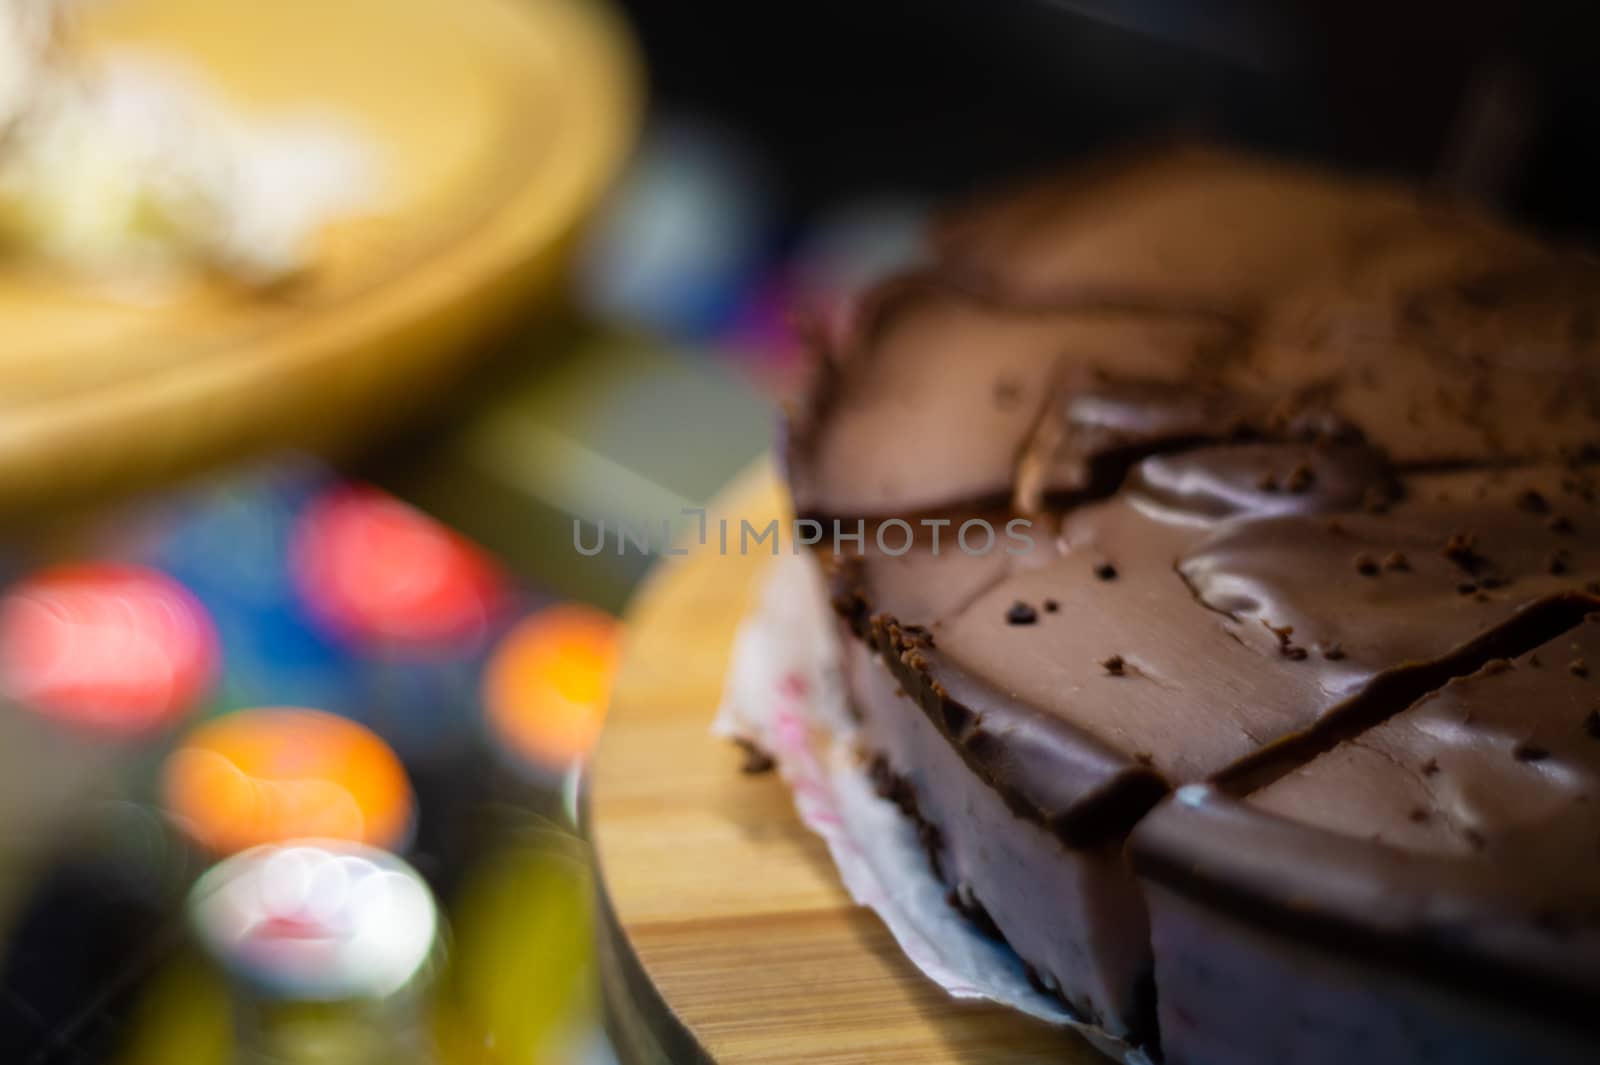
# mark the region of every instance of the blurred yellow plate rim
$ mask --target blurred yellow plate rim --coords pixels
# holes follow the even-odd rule
[[[425,397],[478,339],[532,303],[541,284],[551,280],[565,241],[619,168],[637,124],[639,72],[626,30],[606,4],[586,0],[108,0],[86,7],[79,41],[92,57],[127,52],[174,62],[248,117],[311,114],[341,120],[369,141],[383,164],[384,188],[375,213],[334,222],[321,233],[305,280],[264,294],[199,279],[148,303],[118,298],[89,283],[17,258],[0,261],[0,510],[96,492],[181,471],[207,460],[267,444],[337,446],[382,423],[403,419],[406,400]]]

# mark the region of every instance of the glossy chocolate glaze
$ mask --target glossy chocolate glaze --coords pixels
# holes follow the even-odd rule
[[[1416,902],[1416,865],[1440,859],[1370,842],[1372,834],[1419,838],[1427,821],[1385,804],[1405,790],[1382,779],[1383,758],[1342,754],[1409,719],[1489,663],[1571,638],[1600,605],[1600,519],[1595,472],[1600,446],[1599,268],[1482,220],[1424,206],[1403,193],[1200,152],[1134,162],[960,215],[942,230],[936,263],[867,297],[835,335],[821,338],[818,378],[791,416],[784,457],[797,512],[828,516],[1021,515],[1035,523],[1036,549],[1022,556],[956,558],[927,551],[828,558],[836,607],[980,783],[1070,851],[1114,848],[1133,830],[1141,874],[1174,895],[1259,909],[1274,928],[1322,927],[1301,917],[1330,908],[1372,933],[1340,941],[1386,951],[1416,904],[1478,923],[1427,964],[1532,965],[1529,987],[1560,997],[1519,940],[1497,955],[1505,898],[1478,899],[1479,875],[1426,880],[1427,900]],[[1568,813],[1586,874],[1600,872],[1600,796],[1582,775]],[[1460,794],[1506,795],[1516,782],[1495,766],[1461,763]],[[1553,947],[1579,973],[1600,962],[1600,941],[1586,931]],[[1523,849],[1514,860],[1534,880],[1568,874],[1553,850]],[[1342,839],[1317,817],[1327,793],[1372,791],[1341,815]],[[1440,936],[1406,941],[1427,954]]]
[[[796,507],[806,514],[888,513],[1008,498],[1017,487],[1017,457],[1032,454],[1024,483],[1070,499],[1086,489],[1113,489],[1129,457],[1193,441],[1247,435],[1277,439],[1358,432],[1400,467],[1568,457],[1600,444],[1595,305],[1600,295],[1600,268],[1586,258],[1550,251],[1483,220],[1426,207],[1389,188],[1350,186],[1300,171],[1194,154],[1121,167],[1113,186],[1077,184],[950,223],[933,265],[866,295],[837,336],[819,338],[817,381],[791,413],[784,453]],[[1091,470],[1097,456],[1120,457],[1122,468]],[[1122,416],[1110,427],[1096,414],[1114,406]]]
[[[1069,844],[1119,835],[1171,785],[1211,779],[1244,788],[1302,750],[1389,715],[1458,672],[1539,641],[1600,603],[1583,589],[1600,576],[1600,540],[1550,529],[1550,517],[1515,505],[1529,491],[1566,502],[1566,520],[1600,530],[1600,507],[1561,492],[1564,468],[1416,476],[1391,487],[1391,474],[1362,449],[1261,446],[1190,451],[1186,477],[1166,458],[1152,474],[1137,466],[1124,494],[1070,512],[1048,557],[1011,560],[909,556],[852,560],[835,575],[835,599],[970,763],[1019,813],[1048,825]],[[1315,470],[1299,493],[1253,488],[1257,471]],[[1380,500],[1383,513],[1338,510],[1352,501]],[[930,587],[953,590],[938,609],[929,609]],[[968,575],[961,584],[940,585],[940,570]],[[1020,603],[1032,620],[1017,624]]]
[[[1447,680],[1491,657],[1517,653],[1580,620],[1600,603],[1600,537],[1579,535],[1580,525],[1600,531],[1600,508],[1561,485],[1588,485],[1589,477],[1557,467],[1418,477],[1407,483],[1408,498],[1381,514],[1358,512],[1321,520],[1294,516],[1231,524],[1184,557],[1178,569],[1200,602],[1231,619],[1240,638],[1266,651],[1290,641],[1323,658],[1335,647],[1339,655],[1318,681],[1329,694],[1355,700],[1344,716],[1321,719],[1313,736],[1276,734],[1256,753],[1210,775],[1233,791],[1247,791],[1314,755],[1333,738],[1366,729]],[[1552,500],[1562,507],[1562,522],[1553,530],[1550,516],[1517,505],[1520,498]]]
[[[1517,658],[1495,660],[1473,674],[1453,679],[1385,722],[1331,749],[1241,801],[1204,786],[1185,791],[1142,823],[1133,835],[1133,857],[1142,874],[1255,922],[1276,924],[1341,947],[1379,953],[1392,965],[1425,972],[1433,979],[1529,1004],[1531,1008],[1593,1030],[1600,1003],[1600,668],[1600,612]]]

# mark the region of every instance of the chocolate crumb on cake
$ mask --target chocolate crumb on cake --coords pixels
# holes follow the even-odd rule
[[[815,519],[1027,519],[1041,532],[1024,552],[819,552],[838,611],[846,681],[867,755],[936,843],[935,867],[963,913],[980,914],[1049,993],[1112,1033],[1159,1048],[1168,1063],[1370,1060],[1592,1061],[1600,985],[1600,706],[1587,663],[1600,658],[1600,541],[1593,466],[1600,451],[1600,368],[1590,308],[1600,301],[1600,265],[1400,189],[1204,152],[1180,152],[1029,190],[947,221],[930,264],[867,292],[816,354],[816,374],[787,428],[784,461],[796,514]]]
[[[1021,601],[1016,601],[1006,611],[1006,622],[1012,625],[1033,625],[1037,620],[1037,613],[1031,605]]]

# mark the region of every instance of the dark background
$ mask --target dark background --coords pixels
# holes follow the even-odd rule
[[[926,0],[917,3],[828,0],[782,5],[723,0],[628,0],[625,4],[650,65],[655,105],[710,114],[742,131],[777,165],[797,220],[818,203],[874,185],[947,196],[993,180],[1124,142],[1191,135],[1278,154],[1419,178],[1487,202],[1547,230],[1600,234],[1600,210],[1591,191],[1600,177],[1600,89],[1595,86],[1592,44],[1600,27],[1600,5],[1577,3],[1312,2],[1141,0]]]

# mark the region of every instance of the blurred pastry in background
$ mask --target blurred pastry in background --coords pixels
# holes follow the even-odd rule
[[[120,295],[159,293],[161,280],[199,271],[256,287],[281,283],[307,268],[316,231],[336,217],[367,213],[381,206],[381,161],[376,145],[343,114],[308,113],[248,116],[232,108],[195,74],[171,58],[124,49],[92,57],[74,48],[74,15],[83,0],[0,0],[0,254],[31,258],[111,286]]]

